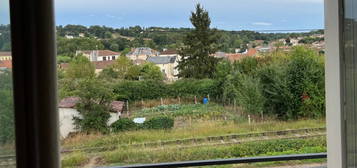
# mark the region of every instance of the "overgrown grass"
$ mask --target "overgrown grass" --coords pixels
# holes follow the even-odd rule
[[[177,161],[200,160],[224,158],[246,157],[255,156],[268,156],[286,154],[312,153],[325,152],[326,150],[326,143],[325,138],[312,138],[308,139],[282,140],[276,140],[257,142],[250,142],[236,145],[222,146],[194,147],[196,148],[182,149],[178,148],[174,149],[159,149],[155,150],[149,149],[120,149],[115,151],[103,153],[102,157],[106,162],[107,164],[114,163],[118,165],[140,163],[148,163],[171,162]]]
[[[89,158],[87,154],[82,152],[75,152],[77,153],[72,153],[64,156],[62,159],[62,167],[67,167],[65,168],[72,167],[77,167],[84,164],[85,163],[89,160]]]
[[[248,133],[293,129],[310,128],[324,127],[325,123],[324,120],[310,120],[290,121],[286,122],[282,121],[271,121],[255,123],[249,124],[245,122],[243,123],[236,123],[233,121],[224,121],[220,120],[212,121],[199,120],[195,120],[186,124],[184,126],[170,130],[144,130],[121,132],[121,133],[105,135],[97,134],[88,135],[84,134],[75,136],[67,139],[63,141],[62,146],[66,148],[67,147],[79,147],[83,146],[96,147],[108,145],[134,144],[139,143],[158,141],[172,140],[188,138],[197,138],[211,136],[217,136],[229,134]]]

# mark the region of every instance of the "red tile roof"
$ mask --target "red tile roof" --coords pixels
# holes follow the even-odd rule
[[[178,54],[177,50],[167,50],[159,53],[161,54],[159,55],[171,55]]]
[[[108,67],[109,66],[113,65],[115,62],[115,60],[111,60],[109,61],[99,61],[91,62],[95,65],[95,69],[104,69]]]
[[[97,61],[91,62],[95,67],[95,69],[104,69],[109,66],[114,64],[115,62],[115,60],[111,60],[107,61]],[[69,63],[63,63],[59,65],[59,68],[61,68],[65,69],[69,67]]]
[[[0,67],[3,68],[7,68],[11,69],[12,67],[12,61],[10,60],[3,60],[1,61],[0,59]]]
[[[69,97],[62,99],[59,104],[58,107],[61,108],[75,108],[75,106],[80,100],[80,98],[78,97]],[[122,112],[124,108],[125,103],[122,101],[112,101],[111,103],[111,107],[113,111],[118,112]]]

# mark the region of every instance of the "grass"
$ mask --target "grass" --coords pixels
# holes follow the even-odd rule
[[[116,146],[112,151],[99,151],[90,154],[90,157],[100,157],[105,165],[118,165],[142,163],[151,163],[192,160],[258,156],[321,152],[326,151],[325,137],[316,138],[287,140],[271,140],[248,142],[241,144],[222,144],[224,145],[213,144],[201,146],[190,145],[184,148],[175,143],[163,146],[124,146],[130,144],[136,144],[195,138],[203,138],[213,136],[221,136],[225,135],[287,130],[291,129],[318,128],[325,127],[325,121],[322,119],[315,120],[309,119],[304,120],[284,121],[275,120],[271,118],[267,118],[263,121],[252,117],[252,123],[248,124],[248,120],[244,115],[237,113],[238,109],[224,107],[213,103],[208,105],[195,105],[191,104],[181,105],[167,105],[141,109],[132,112],[132,117],[146,117],[148,118],[165,115],[175,118],[175,125],[173,129],[169,130],[139,130],[108,134],[81,134],[65,139],[62,143],[62,148],[68,149],[73,148],[101,147]],[[88,154],[81,152],[77,152],[64,155],[62,163],[64,167],[71,167],[80,166],[88,162],[89,158]],[[263,163],[244,165],[242,167],[260,167],[272,165],[286,164],[287,162],[282,163],[278,162]],[[229,167],[239,167],[243,165],[228,165],[226,166],[217,166],[222,168]],[[322,162],[325,160],[313,160],[312,162]],[[303,164],[310,161],[302,161]]]
[[[64,156],[62,159],[62,167],[77,167],[84,164],[84,163],[88,162],[89,158],[87,154],[82,152],[75,152],[77,153],[72,153]]]
[[[273,131],[290,129],[311,128],[324,127],[325,123],[324,120],[310,120],[290,121],[286,122],[280,121],[270,121],[258,123],[251,124],[245,123],[236,123],[232,121],[206,121],[204,120],[198,121],[197,120],[183,127],[177,128],[170,130],[148,130],[130,131],[114,134],[105,135],[97,134],[85,135],[87,134],[78,135],[74,137],[64,140],[62,145],[64,148],[85,146],[92,147],[96,147],[105,145],[122,144],[133,144],[147,142],[157,141],[172,140],[188,138],[195,138],[211,136],[216,136],[229,134],[248,133],[268,131]]]
[[[325,138],[312,138],[308,139],[280,140],[257,142],[250,142],[241,144],[225,146],[217,146],[201,147],[185,149],[175,148],[177,149],[160,149],[155,150],[149,149],[120,149],[115,151],[103,153],[101,156],[106,162],[106,164],[121,165],[127,164],[148,163],[171,162],[178,161],[199,160],[243,157],[260,156],[269,156],[287,154],[312,153],[326,152],[326,143]]]

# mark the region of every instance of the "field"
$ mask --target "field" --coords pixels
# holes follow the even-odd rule
[[[239,110],[233,107],[224,107],[218,104],[212,104],[206,105],[198,104],[176,105],[168,105],[139,109],[131,112],[131,117],[143,117],[150,118],[158,116],[168,116],[175,119],[175,124],[173,128],[168,130],[148,130],[144,129],[108,134],[104,135],[100,134],[81,134],[65,139],[62,143],[62,167],[84,167],[98,165],[121,165],[143,163],[151,163],[194,160],[243,157],[306,153],[326,152],[325,129],[325,124],[324,119],[314,120],[279,121],[271,117],[266,117],[262,119],[258,116],[251,116],[251,121],[249,124],[247,115],[239,112]],[[285,163],[274,162],[261,164],[245,165],[242,167],[261,167],[273,165],[280,165]],[[324,160],[314,160],[310,161],[291,162],[295,164],[310,162],[324,162]],[[238,167],[243,165],[219,166],[222,167]]]

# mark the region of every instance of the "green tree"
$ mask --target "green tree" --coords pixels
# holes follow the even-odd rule
[[[179,73],[178,77],[191,78],[195,78],[199,79],[206,78],[212,78],[214,73],[215,68],[219,60],[219,59],[212,57],[211,54],[213,54],[217,51],[219,47],[217,43],[219,39],[218,32],[214,29],[210,29],[211,21],[207,11],[202,8],[200,4],[197,4],[195,12],[192,12],[192,16],[190,18],[191,22],[195,28],[185,36],[184,41],[183,40],[184,46],[180,50],[180,54],[183,57],[180,61],[178,67]]]
[[[88,78],[80,81],[77,90],[76,95],[80,98],[80,102],[76,105],[78,110],[82,117],[73,117],[74,123],[79,130],[86,132],[97,132],[108,133],[108,128],[107,123],[110,117],[111,102],[113,99],[112,89],[105,84],[105,81],[102,81],[95,78]]]
[[[65,76],[67,78],[71,79],[86,78],[90,78],[94,76],[95,76],[95,68],[94,66],[86,57],[82,56],[76,56],[69,64],[69,66],[66,71]]]
[[[159,67],[152,63],[146,63],[142,65],[141,66],[141,75],[139,75],[143,78],[141,79],[148,80],[153,80],[162,81],[164,78],[163,74],[160,69]]]
[[[12,87],[11,72],[6,70],[4,71],[0,71],[0,95],[1,99],[0,104],[0,144],[7,143],[13,143],[15,138],[14,131],[15,133],[14,126],[14,111],[13,106],[12,91]]]

